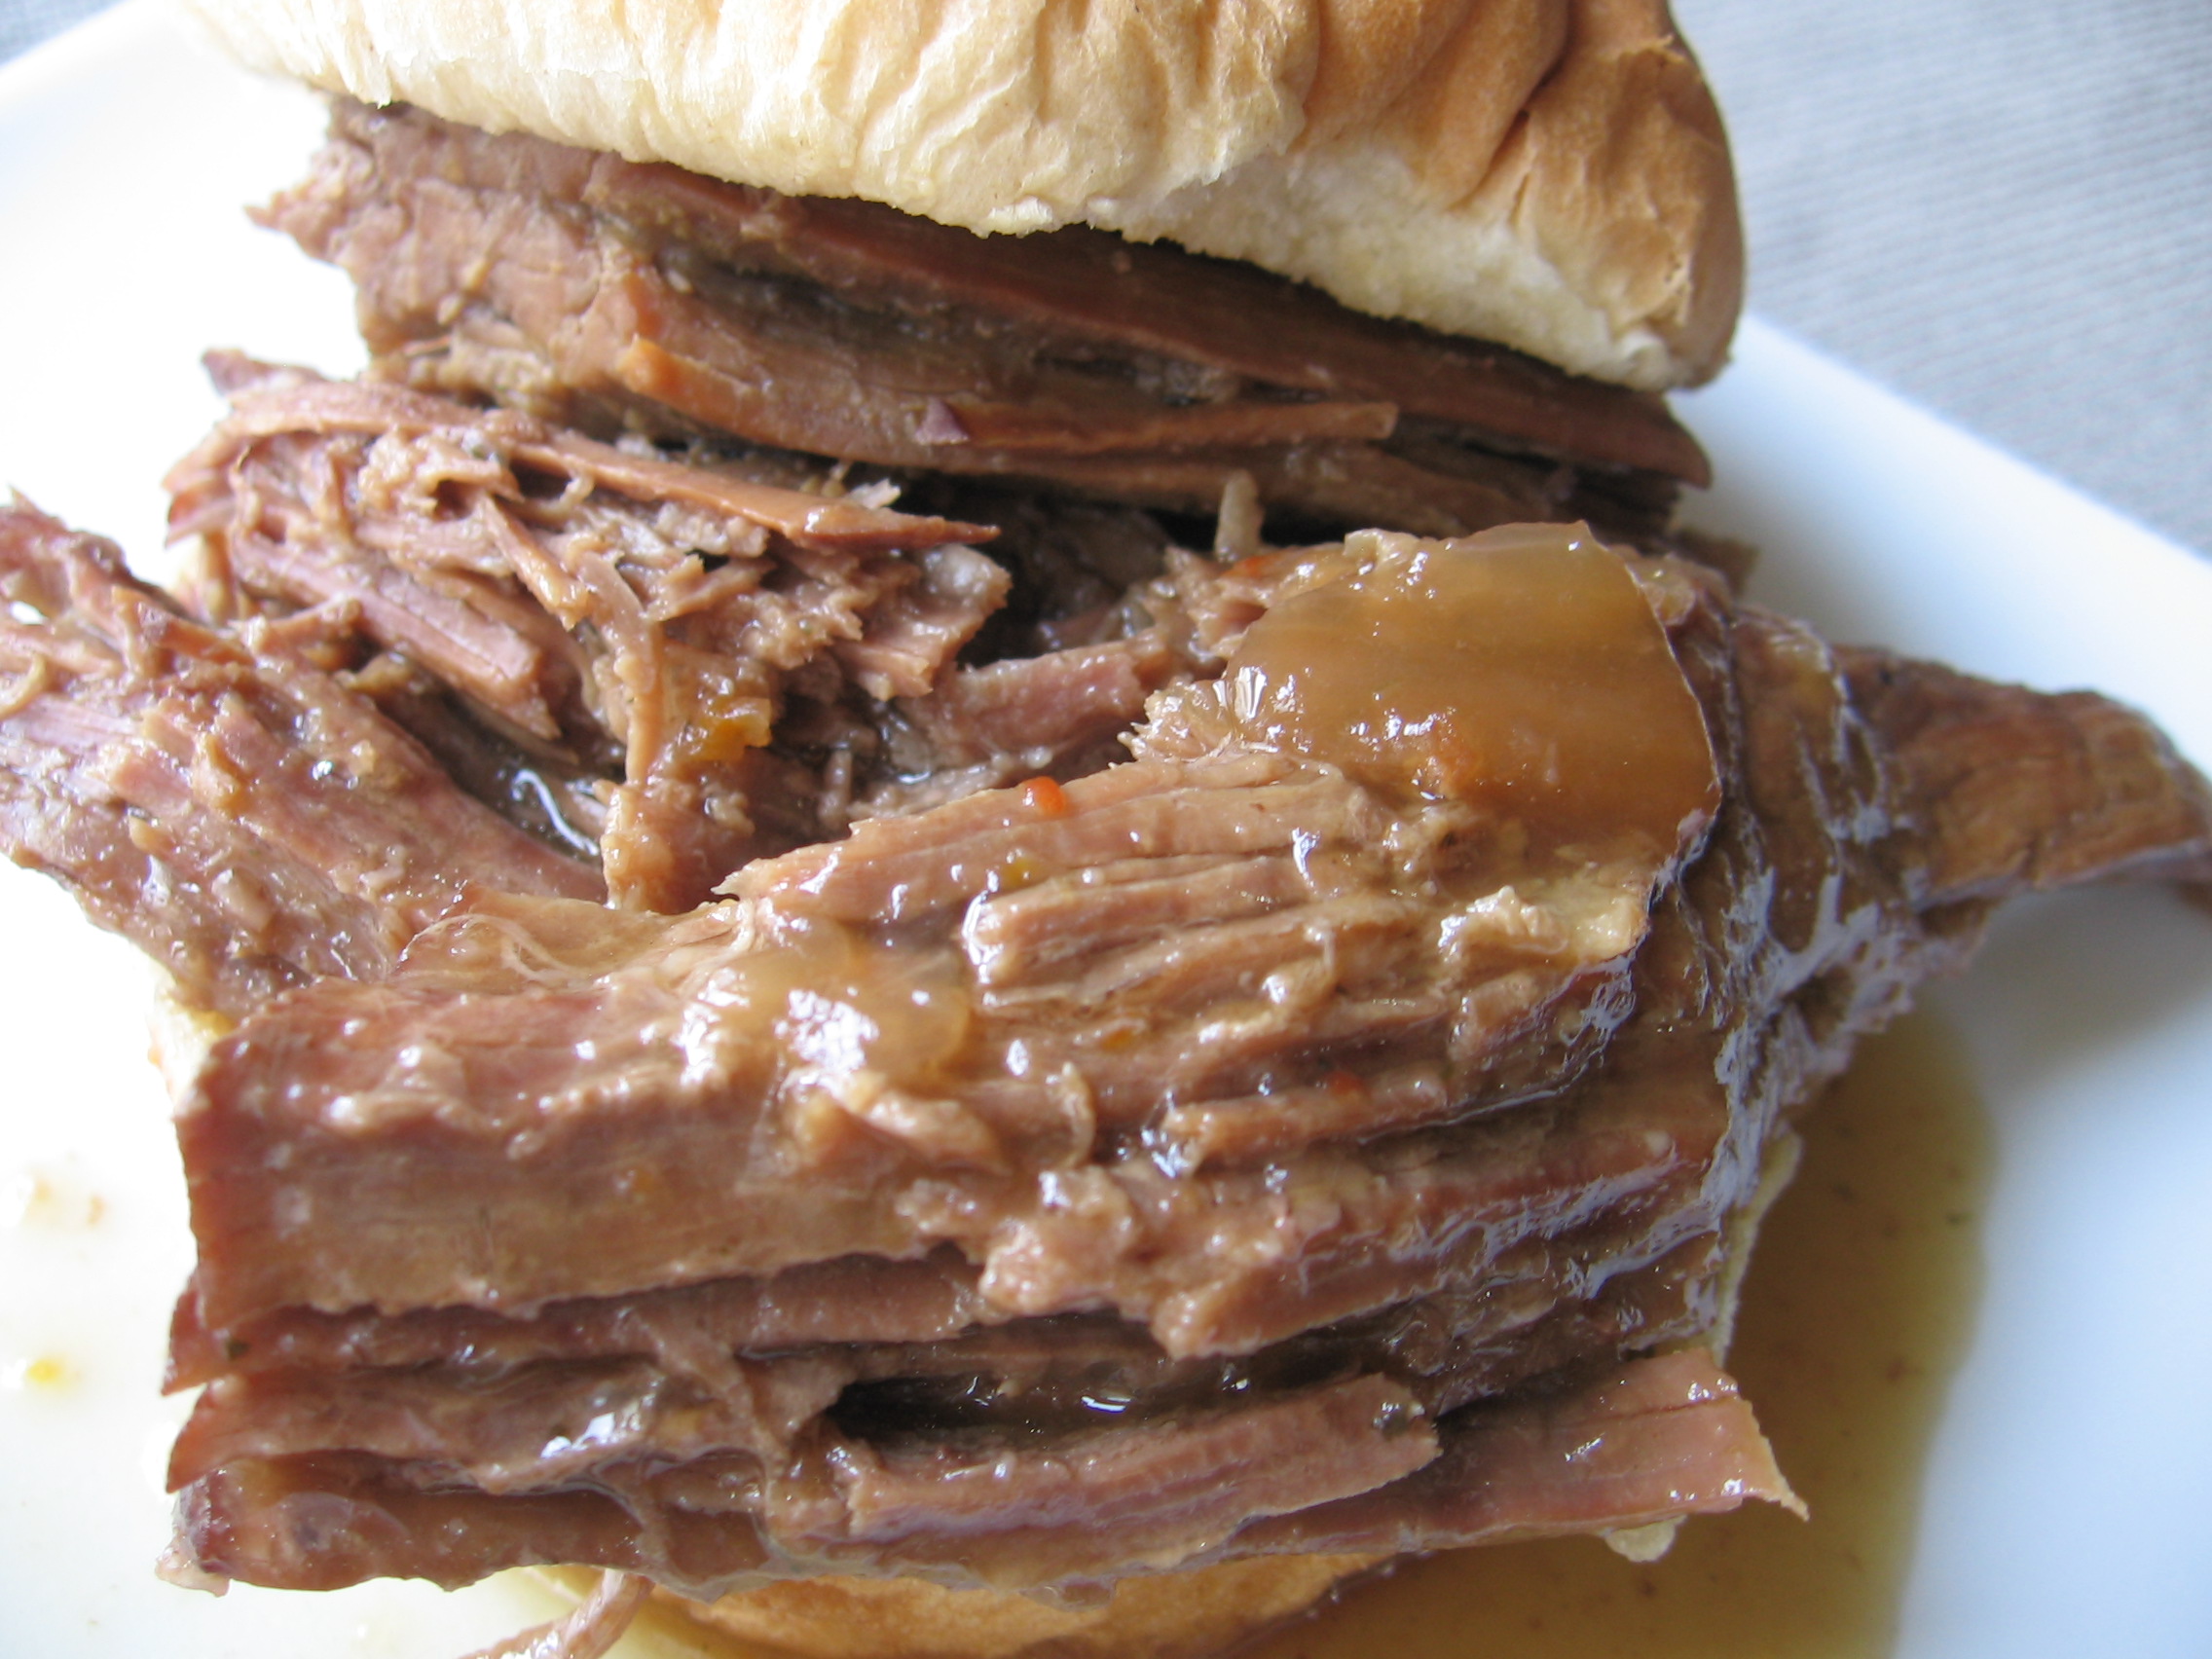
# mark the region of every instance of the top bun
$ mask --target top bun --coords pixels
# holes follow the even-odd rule
[[[376,104],[402,100],[487,130],[518,130],[793,194],[860,197],[977,232],[1023,233],[1079,222],[1261,265],[1318,285],[1349,307],[1519,348],[1573,371],[1651,390],[1708,379],[1722,363],[1742,294],[1742,240],[1725,140],[1714,100],[1659,0],[187,0],[240,58]]]

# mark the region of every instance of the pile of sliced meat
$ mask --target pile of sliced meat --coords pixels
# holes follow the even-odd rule
[[[1272,516],[1313,532],[1380,525],[1447,535],[1516,521],[1584,518],[1624,536],[1662,534],[1678,485],[1707,483],[1706,459],[1658,397],[1569,376],[1538,360],[1348,312],[1315,291],[1251,268],[1076,228],[1026,238],[982,238],[866,203],[792,198],[515,134],[493,136],[411,110],[341,105],[311,178],[269,207],[264,218],[355,278],[362,328],[383,374],[430,389],[486,397],[606,432],[718,433],[777,451],[1072,493],[1178,513],[1210,513],[1231,478],[1251,478]]]
[[[1034,1589],[1272,1551],[1385,1552],[1648,1522],[1790,1494],[1706,1336],[1776,1127],[1929,973],[1958,963],[1993,904],[2017,891],[2117,873],[2197,878],[2212,870],[2212,797],[2144,720],[2094,696],[2042,696],[1821,642],[1678,561],[1626,558],[1568,529],[1449,545],[1380,535],[1222,560],[1164,548],[1107,510],[1038,533],[907,514],[830,470],[586,435],[387,384],[341,385],[219,358],[234,413],[171,479],[199,562],[172,592],[136,581],[112,547],[18,505],[0,512],[0,840],[162,961],[211,1039],[178,1115],[201,1263],[175,1319],[171,1382],[204,1389],[174,1454],[182,1564],[211,1577],[313,1588],[399,1573],[455,1584],[522,1563],[598,1564],[703,1596],[770,1576],[890,1571]],[[1501,661],[1457,679],[1466,622],[1499,633]],[[358,118],[370,132],[456,143],[414,118]],[[528,172],[552,152],[477,144]]]

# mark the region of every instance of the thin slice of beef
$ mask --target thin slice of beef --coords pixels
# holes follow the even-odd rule
[[[194,1291],[180,1299],[171,1332],[169,1388],[187,1388],[222,1376],[273,1371],[323,1373],[420,1366],[443,1360],[504,1369],[550,1359],[649,1357],[666,1372],[704,1381],[722,1377],[732,1353],[773,1352],[828,1346],[937,1344],[957,1337],[992,1316],[976,1288],[976,1271],[948,1249],[912,1263],[857,1257],[812,1265],[763,1279],[724,1279],[607,1301],[551,1304],[525,1320],[456,1306],[387,1317],[362,1309],[328,1315],[298,1306],[217,1334],[207,1326]]]
[[[715,181],[666,166],[642,166],[595,156],[573,195],[626,223],[682,241],[733,268],[771,268],[805,276],[854,304],[888,306],[920,317],[951,309],[1014,319],[1064,347],[1077,342],[1188,367],[1153,371],[1198,389],[1207,372],[1313,393],[1366,398],[1559,455],[1651,469],[1702,483],[1704,460],[1658,399],[1563,375],[1512,353],[1365,316],[1254,268],[1083,230],[1014,239],[979,238],[860,201],[793,198]],[[513,188],[524,174],[554,195],[573,176],[541,151],[495,145],[449,129],[435,136],[469,152],[464,174],[478,187]],[[339,113],[337,129],[375,147],[386,136],[350,110]],[[398,143],[435,141],[419,130]]]
[[[1637,1362],[1546,1398],[1471,1409],[1455,1420],[1438,1458],[1396,1486],[1254,1525],[1235,1535],[1224,1555],[1344,1550],[1416,1554],[1471,1544],[1625,1529],[1682,1515],[1726,1511],[1754,1496],[1803,1514],[1734,1384],[1701,1349],[1689,1349]]]
[[[1663,526],[1676,478],[1705,482],[1705,459],[1657,398],[1571,378],[1532,360],[1350,313],[1313,291],[1244,267],[1079,230],[1022,239],[983,239],[864,203],[793,199],[512,135],[494,137],[406,110],[376,112],[342,103],[316,170],[265,216],[356,279],[364,330],[387,371],[590,423],[597,410],[658,431],[712,428],[780,448],[905,467],[1029,479],[1175,510],[1209,510],[1237,471],[1258,480],[1266,502],[1314,520],[1454,533],[1517,519],[1587,516],[1651,531]]]
[[[1099,1576],[1135,1562],[1166,1567],[1220,1544],[1253,1518],[1296,1512],[1387,1485],[1431,1461],[1438,1452],[1435,1430],[1403,1388],[1372,1377],[1280,1396],[1246,1408],[1195,1414],[1184,1421],[1102,1430],[1030,1452],[986,1444],[969,1450],[955,1443],[842,1449],[832,1469],[842,1514],[827,1544],[837,1554],[856,1547],[886,1567],[952,1563],[983,1579],[1019,1584]],[[786,1547],[805,1551],[804,1534]]]
[[[1084,1580],[1288,1549],[1439,1547],[1509,1537],[1635,1526],[1665,1516],[1724,1511],[1751,1498],[1794,1504],[1748,1408],[1708,1356],[1696,1351],[1638,1362],[1556,1396],[1461,1412],[1431,1430],[1382,1406],[1362,1437],[1328,1428],[1326,1413],[1366,1401],[1365,1393],[1323,1395],[1235,1432],[1274,1438],[1273,1479],[1291,1481],[1330,1439],[1373,1448],[1362,1494],[1289,1511],[1199,1542],[1220,1525],[1191,1503],[1210,1496],[1198,1467],[1161,1462],[1152,1506],[1133,1535],[1163,1545],[1145,1555],[1131,1550],[1132,1530],[1078,1525],[1038,1530],[976,1528],[972,1512],[895,1511],[916,1528],[892,1547],[845,1535],[767,1532],[750,1514],[665,1507],[643,1527],[614,1498],[585,1492],[507,1497],[417,1489],[358,1456],[240,1461],[187,1491],[183,1523],[203,1567],[253,1582],[324,1589],[386,1573],[459,1584],[503,1567],[549,1560],[626,1568],[703,1599],[794,1571],[917,1571],[948,1582],[1021,1585]],[[1110,1462],[1014,1463],[1011,1517],[1029,1505],[1057,1503],[1084,1514],[1093,1498],[1145,1501],[1123,1471],[1189,1450],[1249,1469],[1250,1444],[1212,1448],[1172,1432],[1145,1437]],[[853,1489],[878,1504],[900,1489],[873,1473],[854,1476]],[[1393,1456],[1416,1472],[1389,1479]],[[834,1526],[842,1504],[816,1510]],[[1335,1476],[1325,1460],[1307,1480]]]
[[[522,1366],[487,1377],[482,1367],[420,1367],[330,1373],[250,1374],[220,1379],[203,1390],[171,1454],[170,1481],[179,1488],[231,1461],[334,1451],[358,1453],[411,1467],[417,1480],[470,1484],[493,1494],[565,1489],[600,1476],[608,1467],[646,1459],[678,1465],[717,1454],[742,1454],[765,1465],[786,1458],[800,1431],[833,1404],[852,1369],[830,1352],[770,1362],[728,1362],[710,1384],[674,1377],[645,1359]]]

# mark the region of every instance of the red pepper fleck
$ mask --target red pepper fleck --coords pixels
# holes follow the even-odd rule
[[[1020,788],[1025,804],[1040,816],[1051,818],[1064,817],[1072,810],[1064,792],[1057,782],[1048,777],[1038,776],[1026,781]]]

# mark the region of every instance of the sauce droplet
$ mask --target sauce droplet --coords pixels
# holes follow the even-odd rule
[[[1374,558],[1358,575],[1283,600],[1248,629],[1226,670],[1237,718],[1264,745],[1336,763],[1377,789],[1475,804],[1555,845],[1641,836],[1671,854],[1690,819],[1712,812],[1719,798],[1716,770],[1701,710],[1659,622],[1623,559],[1581,526],[1513,526],[1447,542],[1372,532],[1346,544]]]

